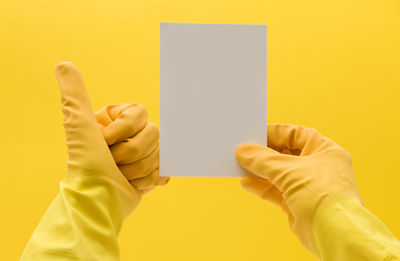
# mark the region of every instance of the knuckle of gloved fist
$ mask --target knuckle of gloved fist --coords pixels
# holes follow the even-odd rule
[[[126,114],[134,113],[142,117],[147,119],[148,114],[146,108],[142,105],[138,103],[133,103],[128,105],[124,112],[126,112]]]
[[[159,130],[157,125],[156,124],[152,122],[149,122],[147,123],[149,127],[153,132],[158,134]]]
[[[148,128],[148,135],[156,139],[159,137],[159,131],[158,127],[155,123],[149,122],[148,124],[147,122]]]
[[[135,103],[135,106],[139,111],[142,115],[146,115],[147,117],[147,111],[145,107],[141,104],[137,103]]]
[[[328,150],[329,155],[334,156],[334,158],[338,159],[343,160],[351,164],[352,160],[352,157],[350,153],[343,148],[338,145],[336,145],[330,152],[330,154]]]

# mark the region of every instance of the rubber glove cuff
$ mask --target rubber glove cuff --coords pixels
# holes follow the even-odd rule
[[[377,261],[400,260],[400,243],[396,238],[382,222],[360,203],[358,199],[337,201],[321,210],[316,217],[314,225],[314,242],[313,253],[321,260],[326,261],[349,260],[352,256],[355,258],[350,260],[366,260]]]

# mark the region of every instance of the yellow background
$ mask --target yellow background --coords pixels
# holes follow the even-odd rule
[[[66,153],[59,94],[52,68],[58,61],[67,60],[75,62],[81,68],[95,111],[105,104],[136,101],[146,106],[152,121],[158,122],[159,22],[190,22],[268,24],[268,121],[291,123],[314,127],[327,136],[335,140],[352,154],[356,179],[366,205],[400,238],[400,130],[400,2],[396,0],[322,1],[199,0],[93,1],[16,0],[0,2],[0,98],[1,176],[0,205],[1,247],[0,260],[17,260],[33,230],[57,192],[59,181],[64,177]],[[314,260],[288,228],[286,217],[280,209],[242,190],[237,178],[173,178],[168,186],[159,188],[147,195],[126,223],[120,237],[122,260]]]

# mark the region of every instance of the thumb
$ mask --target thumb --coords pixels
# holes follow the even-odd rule
[[[241,144],[236,151],[236,157],[240,165],[254,174],[271,182],[276,188],[282,192],[286,190],[287,186],[294,177],[293,173],[291,173],[293,169],[293,163],[297,158],[294,156],[280,153],[272,149],[265,146],[254,144]]]
[[[106,147],[105,143],[98,126],[93,112],[91,106],[90,100],[80,73],[77,67],[72,62],[60,62],[55,69],[55,74],[60,88],[62,105],[62,109],[64,116],[64,125],[66,137],[66,142],[68,149],[68,158],[67,162],[70,167],[79,165],[83,163],[87,162],[88,157],[96,155]]]

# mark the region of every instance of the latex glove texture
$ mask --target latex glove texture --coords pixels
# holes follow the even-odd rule
[[[242,186],[249,191],[280,206],[288,216],[290,227],[306,247],[316,256],[322,260],[336,261],[359,260],[399,260],[400,246],[399,242],[386,227],[386,226],[364,207],[353,175],[351,155],[334,142],[318,133],[315,129],[292,125],[282,124],[268,125],[268,147],[255,144],[243,144],[235,151],[239,164],[257,176],[247,176],[242,179]]]
[[[116,163],[122,158],[130,160],[133,155],[124,155],[130,153],[125,147],[132,143],[126,140],[148,140],[152,142],[136,142],[134,162],[142,161],[149,151],[156,153],[158,146],[158,131],[153,126],[151,132],[145,132],[147,124],[144,109],[135,110],[136,105],[117,105],[118,109],[115,114],[111,113],[112,119],[109,123],[101,122],[107,126],[103,128],[104,137],[91,107],[90,101],[78,68],[74,64],[67,62],[58,64],[55,70],[61,93],[62,109],[64,116],[64,126],[68,151],[67,166],[67,173],[65,179],[60,182],[60,191],[42,218],[26,247],[22,256],[21,260],[119,260],[118,235],[124,220],[136,207],[140,201],[144,191],[159,183],[159,179],[154,179],[146,180],[147,173],[147,169],[158,169],[158,161],[150,167],[136,167],[136,172],[126,171],[121,172]],[[142,114],[137,121],[131,115]],[[106,141],[111,144],[111,152]],[[147,180],[144,183],[134,181]],[[139,135],[147,137],[138,139]],[[129,182],[124,174],[130,177]]]

